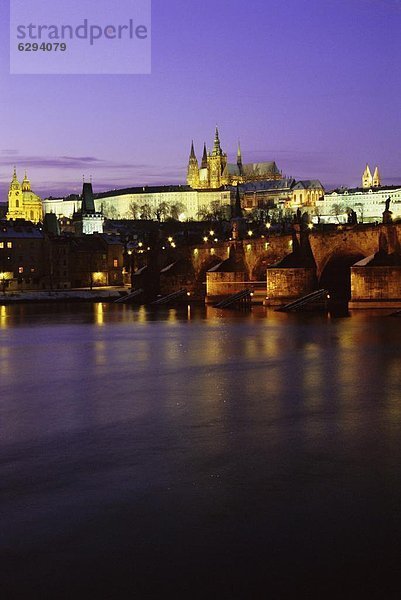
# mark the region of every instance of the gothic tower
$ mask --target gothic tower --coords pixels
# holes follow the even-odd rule
[[[187,173],[187,184],[193,188],[198,188],[200,184],[199,172],[199,168],[198,161],[195,154],[193,141],[192,141],[190,154]]]
[[[203,169],[207,169],[208,167],[208,158],[206,146],[206,143],[204,143],[204,147],[202,160],[201,167]]]
[[[210,180],[210,188],[218,188],[222,186],[226,182],[222,180],[222,175],[227,165],[227,155],[223,153],[221,148],[219,136],[218,127],[216,126],[214,145],[212,153],[209,156]]]
[[[239,172],[239,175],[242,176],[243,174],[243,173],[242,154],[240,144],[240,142],[238,142],[237,159],[237,164]]]
[[[365,189],[371,188],[373,184],[373,178],[368,164],[367,164],[364,172],[362,178],[362,187]]]
[[[375,169],[373,177],[372,185],[376,188],[381,186],[381,178],[378,166],[376,166]]]

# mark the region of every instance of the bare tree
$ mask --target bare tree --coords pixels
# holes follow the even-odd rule
[[[159,222],[163,221],[168,217],[170,210],[169,204],[165,202],[161,202],[153,211],[154,215]]]
[[[199,210],[197,214],[199,220],[203,221],[207,221],[211,220],[211,214],[209,210],[206,206],[205,206],[200,209]]]
[[[140,219],[147,220],[151,220],[152,218],[152,210],[151,206],[147,203],[145,203],[140,206]]]
[[[112,205],[108,206],[106,206],[103,211],[104,215],[107,219],[115,220],[120,218],[120,215],[116,207]]]
[[[340,203],[335,203],[337,204],[333,204],[331,212],[332,215],[336,217],[338,223],[340,223],[340,219],[339,217],[345,213],[345,207],[344,205]]]
[[[130,218],[135,220],[138,219],[140,211],[139,205],[135,201],[131,201],[129,207],[128,214]]]
[[[179,220],[179,216],[183,213],[185,212],[185,205],[182,203],[178,202],[170,206],[170,217],[175,220]]]

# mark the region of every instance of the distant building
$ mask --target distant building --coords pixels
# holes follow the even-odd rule
[[[118,286],[123,284],[124,246],[119,236],[106,234],[83,235],[79,236],[58,235],[58,223],[47,217],[44,230],[25,220],[0,220],[0,291],[19,291],[53,289],[67,289],[73,287]]]
[[[96,213],[103,213],[104,218],[113,219],[136,219],[140,218],[155,219],[158,211],[162,207],[183,221],[188,220],[197,220],[202,209],[208,208],[215,202],[221,207],[225,206],[229,207],[233,198],[232,190],[223,188],[218,190],[195,190],[188,186],[176,185],[167,185],[165,186],[148,186],[127,188],[98,193],[93,195]],[[43,209],[45,213],[54,212],[59,218],[64,217],[68,220],[80,211],[82,202],[82,196],[68,196],[64,198],[48,198],[43,201]]]
[[[20,183],[17,177],[16,168],[14,167],[13,177],[10,186],[8,194],[8,210],[6,218],[9,219],[25,219],[35,223],[41,222],[43,215],[41,198],[32,192],[31,185],[26,173],[22,183]]]
[[[282,179],[282,175],[274,161],[258,163],[243,163],[240,145],[238,145],[237,158],[236,163],[228,163],[227,154],[222,151],[218,129],[216,126],[214,143],[212,152],[208,152],[204,143],[203,155],[200,167],[195,153],[193,141],[192,142],[187,172],[187,182],[190,187],[194,189],[217,189],[229,185],[234,185],[251,182],[267,180],[277,180]]]
[[[2,220],[0,224],[0,286],[4,289],[17,290],[27,290],[42,289],[45,285],[45,280],[47,273],[47,262],[45,258],[44,245],[44,234],[40,229],[30,222],[22,220]]]
[[[373,188],[377,188],[381,186],[381,178],[378,166],[376,166],[374,172],[373,176],[372,176],[370,168],[368,164],[367,164],[362,176],[362,188],[365,189]]]
[[[347,215],[351,210],[355,210],[359,222],[370,222],[381,221],[387,199],[390,198],[391,203],[390,208],[393,214],[393,218],[401,218],[401,186],[383,186],[378,188],[357,188],[349,189],[341,188],[328,193],[320,200],[316,202],[316,215],[320,215],[322,222],[345,222],[347,219]]]
[[[114,286],[118,286],[123,284],[124,246],[118,236],[103,234],[96,235],[75,237],[69,238],[70,250],[70,279],[72,287],[79,288],[83,287]]]
[[[314,207],[317,200],[323,197],[325,191],[323,186],[319,180],[307,180],[297,181],[292,178],[282,178],[284,179],[273,181],[267,181],[242,184],[240,188],[242,199],[242,204],[245,210],[259,209],[278,207],[293,209],[300,207]]]
[[[73,215],[75,230],[77,234],[90,235],[94,233],[103,233],[104,218],[102,210],[96,210],[95,206],[92,183],[84,183],[81,198],[81,209]]]
[[[292,188],[292,207],[296,208],[301,207],[314,207],[317,201],[324,197],[325,190],[322,184],[319,180],[300,180]]]

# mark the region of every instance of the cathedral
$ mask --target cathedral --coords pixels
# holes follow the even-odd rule
[[[284,177],[277,167],[276,162],[246,163],[242,163],[242,154],[240,146],[238,147],[236,164],[228,163],[227,154],[222,151],[219,136],[218,128],[216,127],[214,143],[212,152],[207,152],[206,143],[204,147],[202,160],[200,168],[195,152],[193,143],[192,141],[187,174],[187,182],[190,187],[194,189],[217,189],[227,185],[237,185],[241,183],[245,183],[259,181],[280,180]]]
[[[372,175],[369,165],[367,164],[364,172],[362,176],[362,188],[365,189],[373,188],[377,188],[381,186],[381,178],[378,167],[376,166],[373,176]]]
[[[42,222],[42,203],[41,198],[32,192],[31,185],[26,173],[22,183],[19,182],[17,176],[16,169],[14,166],[14,171],[8,194],[8,210],[6,218],[9,220],[14,219],[23,219],[35,223]]]

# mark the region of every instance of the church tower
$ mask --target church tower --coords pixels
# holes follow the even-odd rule
[[[25,170],[25,175],[22,184],[22,192],[30,192],[31,190],[31,185],[29,179],[27,178],[27,174]]]
[[[225,182],[222,178],[223,172],[225,171],[227,164],[227,155],[223,152],[221,148],[218,129],[216,125],[214,144],[213,150],[211,155],[209,155],[210,183],[210,188],[220,188]]]
[[[373,178],[368,164],[367,164],[364,172],[362,178],[362,186],[364,189],[368,189],[372,187],[373,185]]]
[[[192,141],[190,154],[187,173],[187,184],[193,188],[199,188],[200,184],[199,172],[199,168],[198,161],[194,149],[194,145],[193,141]]]
[[[241,151],[240,142],[238,142],[237,159],[237,164],[240,177],[241,176],[243,175],[242,153]]]
[[[381,186],[381,178],[378,166],[376,166],[375,169],[373,177],[372,185],[376,188]]]
[[[23,200],[22,191],[22,186],[18,180],[16,171],[16,167],[14,165],[13,177],[9,188],[8,197],[8,206],[7,219],[11,219],[24,218]]]
[[[13,177],[10,186],[8,196],[8,211],[6,217],[8,219],[24,219],[36,223],[42,221],[43,216],[42,203],[41,198],[32,191],[30,182],[25,171],[25,176],[21,184],[18,180],[16,171],[16,167],[14,167]]]

